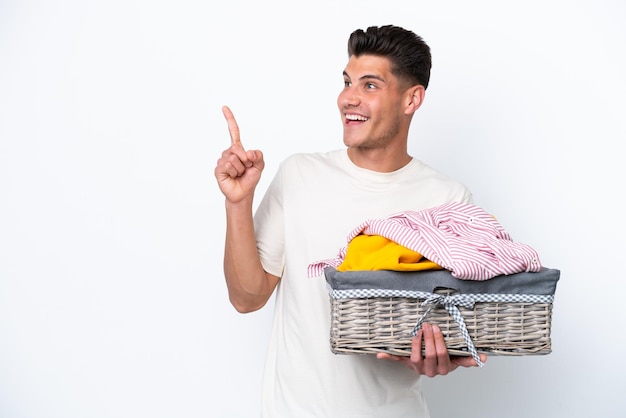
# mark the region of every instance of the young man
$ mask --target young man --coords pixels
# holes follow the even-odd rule
[[[443,175],[409,155],[407,148],[408,133],[413,114],[422,105],[429,80],[431,64],[430,48],[418,35],[399,27],[384,26],[353,31],[348,42],[349,60],[343,74],[345,86],[337,100],[343,126],[344,148],[324,153],[296,154],[283,161],[256,212],[252,213],[254,191],[264,167],[262,151],[244,149],[235,117],[227,107],[223,108],[231,138],[231,146],[224,151],[215,168],[215,176],[226,199],[226,231],[224,270],[231,303],[240,312],[249,312],[262,308],[276,289],[276,302],[272,334],[265,367],[263,394],[263,418],[428,417],[428,410],[421,393],[419,375],[445,375],[459,366],[468,367],[477,365],[471,357],[449,357],[441,331],[437,327],[426,324],[413,340],[412,355],[408,357],[331,354],[329,343],[330,322],[329,299],[324,277],[307,278],[308,264],[333,257],[345,245],[348,233],[364,220],[382,217],[405,210],[421,210],[454,201],[471,202],[471,193],[464,185]]]

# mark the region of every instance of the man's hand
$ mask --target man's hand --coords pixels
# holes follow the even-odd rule
[[[412,340],[412,348],[410,357],[396,356],[383,353],[378,353],[377,358],[391,360],[401,362],[421,375],[432,377],[439,375],[445,375],[453,371],[458,367],[473,367],[478,365],[474,359],[470,356],[449,356],[443,334],[438,326],[425,323]],[[487,356],[484,354],[479,354],[480,358],[483,363],[487,361]],[[422,342],[424,346],[424,355],[422,355]]]
[[[226,105],[221,109],[227,122],[231,140],[231,146],[223,152],[221,157],[218,161],[214,173],[220,189],[230,203],[238,203],[247,197],[252,198],[255,189],[260,179],[262,170],[264,169],[264,163],[262,151],[257,150],[245,150],[240,141],[240,130],[232,112]]]

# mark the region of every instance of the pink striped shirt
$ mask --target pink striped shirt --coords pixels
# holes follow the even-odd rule
[[[537,252],[527,245],[513,241],[509,235],[494,217],[475,205],[455,202],[420,211],[405,211],[380,219],[371,219],[364,222],[354,229],[348,236],[348,243],[359,234],[382,236],[417,252],[451,272],[454,277],[467,280],[485,280],[499,275],[523,272],[537,272],[542,268]],[[318,261],[308,266],[308,277],[321,275],[325,267],[338,267],[346,256],[347,245],[340,250],[337,258]]]

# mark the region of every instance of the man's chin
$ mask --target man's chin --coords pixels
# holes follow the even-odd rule
[[[344,135],[343,140],[344,145],[350,148],[355,148],[359,147],[362,143],[363,141],[360,139],[356,138],[353,136],[348,136]]]

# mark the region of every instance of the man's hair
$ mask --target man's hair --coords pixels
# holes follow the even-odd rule
[[[348,42],[348,56],[374,55],[384,57],[390,60],[392,73],[401,80],[405,81],[413,85],[419,84],[427,88],[429,83],[431,66],[431,57],[430,48],[421,37],[410,31],[394,25],[379,26],[373,26],[364,31],[360,29],[354,31],[350,36]]]

